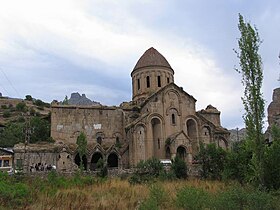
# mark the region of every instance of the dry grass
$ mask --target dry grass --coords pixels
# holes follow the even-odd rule
[[[61,189],[52,195],[50,194],[44,193],[39,196],[38,200],[28,208],[32,209],[96,209],[104,210],[107,209],[137,209],[140,203],[149,196],[149,189],[150,185],[130,185],[127,180],[114,179],[110,179],[106,181],[94,184],[83,188],[79,187],[73,187],[69,189]],[[199,187],[213,193],[225,189],[225,183],[214,181],[204,181],[193,179],[195,180],[184,180],[168,182],[159,182],[158,184],[162,186],[166,194],[166,201],[164,205],[164,209],[175,209],[174,201],[178,190],[185,186],[190,186]]]

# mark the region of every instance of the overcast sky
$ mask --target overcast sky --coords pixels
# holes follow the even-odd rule
[[[214,0],[210,1],[200,0],[133,0],[93,0],[89,1],[85,0],[0,0],[0,91],[4,96],[23,98],[28,94],[51,103],[52,99],[62,100],[73,92],[85,93],[88,98],[100,102],[105,105],[119,105],[122,101],[131,101],[131,81],[130,74],[140,56],[150,47],[156,48],[169,62],[175,72],[175,83],[197,99],[197,110],[204,108],[210,103],[222,112],[221,118],[223,126],[229,128],[244,127],[242,118],[243,110],[241,99],[243,88],[240,81],[241,77],[233,68],[239,64],[233,49],[238,49],[237,39],[240,35],[237,27],[238,21],[238,13],[242,14],[246,20],[258,28],[260,36],[263,41],[260,51],[263,60],[264,76],[263,92],[266,102],[270,104],[273,89],[280,86],[278,80],[280,69],[278,56],[280,51],[280,4],[278,0],[255,1],[233,0]]]

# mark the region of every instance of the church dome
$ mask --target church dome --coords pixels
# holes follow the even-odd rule
[[[148,67],[163,67],[171,69],[173,73],[173,70],[168,62],[165,57],[161,54],[155,49],[152,47],[151,47],[142,55],[136,64],[132,72],[133,72],[138,69]]]

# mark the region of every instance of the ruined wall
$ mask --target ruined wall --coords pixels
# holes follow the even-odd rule
[[[103,144],[111,144],[116,143],[116,140],[123,142],[125,137],[124,128],[124,115],[122,110],[114,107],[90,107],[82,106],[84,107],[72,106],[57,106],[52,106],[51,127],[51,137],[56,141],[61,141],[65,143],[76,143],[77,138],[81,131],[82,131],[86,134],[88,143],[97,143],[97,138]]]

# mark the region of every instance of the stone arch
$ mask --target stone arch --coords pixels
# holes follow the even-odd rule
[[[82,157],[82,161],[81,161],[79,153],[78,152],[75,156],[74,160],[75,164],[79,166],[79,168],[82,163],[84,170],[87,170],[87,159],[86,155],[83,155]]]
[[[194,154],[196,154],[198,150],[198,132],[197,128],[198,128],[196,120],[192,118],[188,118],[186,122],[186,127],[187,131],[186,133],[189,138],[191,140],[192,148],[192,152],[193,150]]]
[[[157,157],[159,157],[160,151],[159,151],[162,146],[163,146],[162,137],[162,123],[160,119],[156,117],[155,117],[151,119],[152,134],[152,138],[154,154]]]
[[[187,156],[187,150],[184,146],[180,145],[179,147],[178,145],[176,152],[176,156],[180,157],[181,159],[186,160]]]
[[[114,153],[110,153],[107,159],[107,164],[109,168],[115,168],[119,166],[119,158],[117,154],[113,152]]]
[[[90,170],[96,170],[97,168],[97,164],[100,159],[104,160],[103,159],[103,155],[99,152],[94,152],[96,153],[93,153],[91,160],[90,166]]]
[[[206,125],[202,127],[201,136],[202,142],[205,144],[210,144],[211,142],[211,130],[209,126]]]
[[[181,100],[179,92],[173,89],[170,89],[166,91],[165,95],[169,95],[174,94],[176,95],[176,98],[179,103],[181,103]],[[174,99],[175,101],[175,98]]]
[[[166,115],[168,116],[169,114],[170,118],[170,125],[178,125],[179,121],[178,123],[179,117],[177,116],[180,116],[179,112],[176,108],[172,107],[166,110]]]

